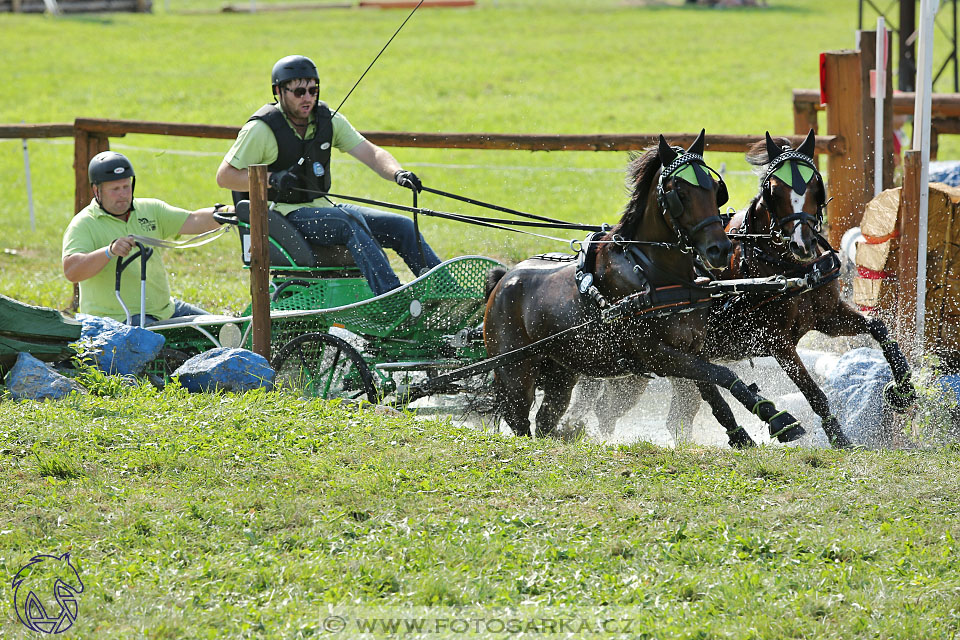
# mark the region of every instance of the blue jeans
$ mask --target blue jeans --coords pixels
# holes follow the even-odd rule
[[[423,257],[420,252],[412,220],[406,216],[348,204],[339,204],[329,207],[319,208],[305,207],[288,213],[287,218],[310,243],[320,246],[335,245],[346,245],[358,267],[375,294],[379,295],[400,286],[400,282],[389,263],[383,248],[394,250],[416,276],[440,264],[441,260],[421,236]]]
[[[172,298],[174,305],[174,312],[171,318],[176,318],[185,316],[200,315],[206,315],[210,313],[200,308],[175,298]],[[132,314],[131,323],[132,326],[140,326],[140,313]],[[146,314],[146,326],[158,321],[156,317]]]

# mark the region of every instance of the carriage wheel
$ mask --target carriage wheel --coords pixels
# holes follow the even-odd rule
[[[160,351],[154,363],[152,372],[161,377],[164,382],[168,381],[171,377],[175,370],[192,357],[189,353],[176,349],[164,347]]]
[[[293,279],[289,280],[286,280],[278,285],[271,295],[271,302],[275,302],[283,299],[297,293],[297,290],[291,291],[287,291],[288,288],[293,287],[301,287],[301,288],[310,286],[310,281],[301,279]]]
[[[370,367],[356,349],[341,338],[325,333],[308,333],[296,337],[282,346],[271,364],[277,374],[277,385],[300,390],[308,397],[357,399],[365,397],[370,402],[377,402],[377,392]]]

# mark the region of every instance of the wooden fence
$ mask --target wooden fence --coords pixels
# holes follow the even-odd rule
[[[0,138],[47,138],[74,137],[75,211],[82,209],[92,198],[87,176],[88,162],[95,154],[109,149],[109,139],[132,134],[147,134],[169,136],[233,140],[240,128],[232,126],[79,118],[72,123],[0,125]],[[645,149],[657,142],[659,134],[611,134],[577,135],[480,133],[442,133],[363,131],[363,135],[375,144],[388,147],[402,147],[546,151],[624,151]],[[744,153],[752,144],[763,139],[763,134],[747,135],[707,134],[706,146],[709,151]],[[841,156],[847,151],[845,141],[836,135],[816,136],[817,151],[830,157]],[[698,134],[692,133],[663,133],[671,143],[689,146]],[[803,137],[796,136],[794,142],[799,143]]]
[[[931,159],[937,159],[938,143],[938,136],[942,134],[960,134],[960,94],[934,94],[931,99]],[[826,108],[820,102],[820,94],[818,90],[810,89],[794,89],[793,94],[795,133],[806,132],[811,128],[819,132],[818,113]],[[892,99],[893,115],[913,116],[914,111],[915,93],[896,91]]]
[[[152,0],[58,0],[56,4],[56,11],[64,14],[94,12],[150,12],[152,8]],[[47,4],[42,0],[0,0],[0,13],[45,13],[48,9]]]

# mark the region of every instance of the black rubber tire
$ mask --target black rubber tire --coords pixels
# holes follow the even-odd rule
[[[283,295],[287,288],[294,286],[303,287],[307,287],[311,284],[310,281],[299,279],[294,279],[281,282],[271,294],[271,302],[275,302],[293,294],[293,292]]]
[[[306,333],[292,339],[279,349],[271,364],[276,372],[276,385],[299,389],[305,396],[329,399],[338,398],[358,399],[363,398],[375,404],[378,398],[371,369],[358,350],[341,338],[325,333]]]

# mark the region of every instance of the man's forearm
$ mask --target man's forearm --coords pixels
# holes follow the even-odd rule
[[[95,276],[111,262],[112,254],[108,255],[107,251],[108,247],[104,247],[89,253],[72,254],[63,259],[63,271],[67,280],[73,283],[77,283]]]

